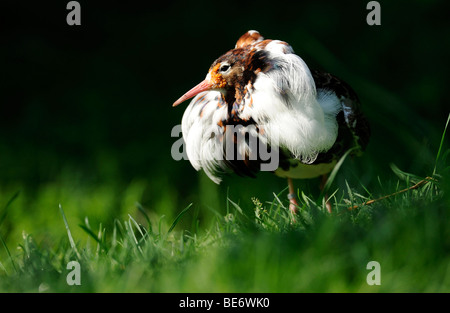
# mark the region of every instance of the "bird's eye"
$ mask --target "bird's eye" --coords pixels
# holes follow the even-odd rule
[[[222,65],[220,68],[220,72],[225,72],[229,70],[230,69],[230,65],[226,64]]]

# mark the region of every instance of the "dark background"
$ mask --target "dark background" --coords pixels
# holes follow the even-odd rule
[[[169,150],[177,138],[171,138],[171,129],[180,122],[187,102],[173,109],[171,104],[185,92],[203,79],[211,63],[218,57],[233,47],[240,35],[251,29],[258,30],[265,38],[283,40],[289,43],[310,67],[328,71],[347,81],[358,93],[371,126],[373,135],[366,154],[361,158],[347,161],[336,186],[341,186],[345,180],[353,181],[356,189],[360,183],[372,190],[378,185],[378,177],[394,179],[388,164],[394,163],[403,170],[424,176],[431,174],[439,142],[449,111],[448,100],[449,34],[448,12],[440,1],[381,1],[381,26],[370,26],[366,24],[367,1],[319,1],[277,2],[207,1],[117,2],[81,1],[81,26],[67,26],[67,1],[3,1],[0,5],[1,40],[0,123],[0,189],[15,186],[27,194],[28,203],[32,203],[42,185],[58,184],[63,180],[86,186],[115,185],[115,193],[137,180],[145,182],[142,196],[138,199],[146,208],[172,216],[192,202],[203,212],[205,207],[224,211],[227,194],[236,201],[251,204],[250,197],[254,196],[266,201],[285,188],[285,181],[268,173],[261,174],[258,179],[227,177],[219,187],[193,169],[188,161],[173,161]],[[316,193],[318,181],[296,183],[309,192]],[[120,192],[116,203],[111,203],[111,215],[119,212]],[[163,198],[168,199],[170,206],[155,207]]]

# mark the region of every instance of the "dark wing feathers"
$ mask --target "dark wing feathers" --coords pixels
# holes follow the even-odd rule
[[[355,154],[361,154],[365,149],[368,143],[370,135],[370,128],[366,119],[362,113],[359,98],[353,89],[345,82],[331,74],[315,70],[311,71],[317,90],[322,89],[334,92],[341,101],[342,111],[338,114],[337,119],[339,127],[338,133],[338,137],[335,144],[330,150],[329,152],[342,155],[347,150],[353,146],[357,147]],[[352,138],[347,138],[349,134]]]

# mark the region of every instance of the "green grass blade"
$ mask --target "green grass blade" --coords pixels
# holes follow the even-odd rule
[[[148,232],[151,234],[153,234],[152,225],[149,217],[147,213],[140,203],[138,202],[136,202],[135,205],[138,210],[142,213],[148,225]]]
[[[143,251],[135,234],[133,230],[133,227],[130,219],[127,224],[127,222],[124,223],[127,233],[129,241],[133,244],[133,245],[139,252],[141,256],[143,255]]]
[[[131,221],[132,221],[136,228],[139,232],[140,233],[143,240],[147,240],[146,239],[147,236],[143,233],[142,229],[144,228],[142,227],[141,226],[141,225],[137,223],[133,217],[129,214],[128,214],[130,222]]]
[[[2,243],[11,262],[16,273],[18,273],[15,263],[7,246],[6,243],[0,233],[0,240]]]
[[[107,248],[103,241],[99,238],[99,236],[94,233],[89,227],[85,225],[79,224],[79,227],[82,229],[99,244],[101,248],[105,251],[107,251]]]
[[[59,209],[63,219],[68,236],[70,244],[73,250],[76,254],[78,259],[81,259],[81,256],[78,251],[75,243],[71,234],[71,233],[66,217],[61,204],[59,204]]]
[[[9,206],[14,202],[19,195],[20,193],[20,191],[17,191],[9,200],[3,209],[3,212],[1,216],[0,217],[0,226],[1,226],[7,215]]]
[[[322,194],[326,194],[334,180],[340,168],[349,154],[354,150],[356,149],[356,147],[352,147],[354,148],[349,149],[339,160],[333,169],[328,178],[323,189]]]
[[[244,215],[243,211],[238,204],[233,201],[232,200],[228,198],[227,200],[236,210],[237,211],[242,215]]]
[[[390,166],[392,171],[402,180],[407,181],[407,183],[409,183],[408,180],[410,180],[414,183],[416,183],[422,180],[423,180],[423,178],[413,174],[405,172],[399,169],[395,164],[391,163]],[[410,179],[412,178],[413,180]]]
[[[198,221],[199,211],[200,211],[197,205],[194,209],[192,221],[191,226],[191,232],[196,233],[198,233],[199,219]]]
[[[7,275],[8,273],[6,269],[2,263],[0,261],[0,269],[2,269]]]
[[[177,215],[168,231],[169,234],[174,228],[186,212],[192,207],[193,203],[191,203]]]
[[[444,142],[445,135],[450,121],[450,114],[449,114],[441,139],[440,145],[438,151],[435,162],[435,164],[433,172],[433,177],[436,173],[436,170],[440,156]]]
[[[160,238],[164,237],[162,235],[162,223],[163,219],[167,216],[163,215],[159,218],[158,227],[158,234],[159,238]]]

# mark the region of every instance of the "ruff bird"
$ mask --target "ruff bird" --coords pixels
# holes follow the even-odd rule
[[[360,155],[366,147],[370,134],[370,128],[360,109],[360,103],[356,94],[348,84],[331,74],[315,70],[310,70],[302,58],[295,54],[291,46],[284,41],[264,39],[258,31],[249,31],[240,37],[234,48],[223,55],[213,62],[205,79],[173,103],[173,107],[195,96],[185,111],[182,120],[182,132],[187,155],[193,167],[197,170],[203,169],[214,182],[219,183],[223,173],[233,172],[239,175],[253,177],[266,166],[277,175],[288,179],[290,208],[294,215],[297,211],[298,203],[292,179],[308,179],[322,176],[322,189],[328,174],[344,154],[351,149],[351,155]],[[270,150],[272,159],[276,160],[276,167],[269,166],[267,154]],[[332,207],[326,199],[328,212]],[[264,156],[262,150],[267,152]]]

